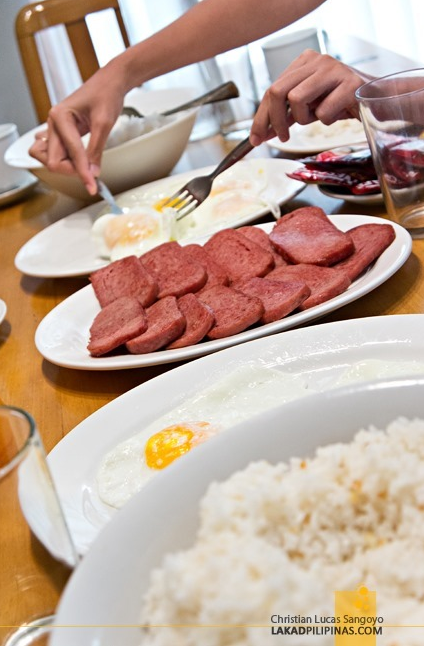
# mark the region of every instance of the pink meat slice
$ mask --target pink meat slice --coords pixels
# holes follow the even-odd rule
[[[344,271],[331,267],[325,267],[316,265],[304,264],[298,264],[277,268],[270,273],[267,278],[271,280],[298,280],[304,282],[310,288],[311,294],[300,304],[299,309],[304,310],[320,304],[344,292],[349,286],[351,282],[348,276]]]
[[[130,353],[135,354],[140,354],[153,352],[167,345],[180,336],[184,331],[186,325],[186,321],[177,304],[177,300],[174,296],[169,296],[159,300],[147,309],[147,327],[146,331],[127,342],[126,346]]]
[[[167,346],[167,349],[175,349],[189,346],[197,343],[202,340],[209,331],[215,322],[215,318],[211,309],[203,303],[193,294],[188,294],[181,297],[177,300],[177,304],[186,321],[186,326],[183,334]]]
[[[115,300],[123,296],[137,297],[143,307],[147,307],[153,303],[156,299],[158,294],[158,284],[146,269],[141,264],[138,258],[133,255],[115,261],[91,274],[90,280],[97,298],[101,306],[104,307]]]
[[[207,274],[207,281],[202,289],[206,289],[216,284],[227,285],[229,284],[229,278],[226,272],[213,258],[206,250],[205,248],[198,244],[190,244],[182,247],[183,249],[190,259],[203,266]]]
[[[249,296],[254,296],[260,299],[264,307],[264,313],[259,321],[264,324],[279,320],[286,316],[300,306],[302,302],[310,296],[311,292],[310,288],[304,282],[297,280],[274,280],[267,278],[255,277],[246,281],[237,284],[236,289]]]
[[[90,339],[88,345],[88,350],[92,356],[99,357],[111,351],[130,340],[130,339],[143,333],[147,328],[147,319],[145,311],[137,298],[133,297],[123,296],[106,305],[96,316],[90,328]]]
[[[389,224],[375,224],[371,223],[358,226],[349,230],[351,236],[355,247],[354,253],[347,259],[334,266],[344,271],[349,277],[351,281],[355,280],[375,259],[379,257],[388,246],[392,243],[395,238],[395,232],[393,226]]]
[[[172,295],[178,297],[191,292],[195,292],[202,288],[205,284],[207,279],[207,274],[204,268],[198,263],[190,259],[178,242],[174,241],[164,243],[150,250],[141,256],[140,260],[145,269],[155,278],[159,286],[159,298]]]
[[[206,305],[211,308],[215,317],[215,323],[206,336],[210,339],[217,339],[227,337],[241,332],[260,320],[264,312],[264,308],[260,299],[246,295],[230,287],[222,286],[214,286],[207,290],[203,291],[198,297]]]
[[[232,229],[226,229],[216,233],[206,242],[204,246],[207,251],[219,265],[221,265],[228,274],[230,279],[230,283],[256,276],[265,276],[274,266],[274,260],[271,253],[259,245],[253,242],[240,232]]]
[[[237,230],[241,233],[257,244],[265,249],[271,253],[274,259],[275,267],[280,266],[286,265],[287,263],[282,256],[272,245],[268,235],[264,230],[258,227],[252,226],[245,226],[238,229]]]
[[[330,266],[350,256],[354,250],[354,245],[349,233],[340,231],[330,220],[322,209],[318,207],[302,207],[282,217],[275,225],[269,236],[272,244],[283,257],[290,263],[298,264],[303,263]]]

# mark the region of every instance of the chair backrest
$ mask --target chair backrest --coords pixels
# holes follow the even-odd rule
[[[15,25],[17,40],[24,69],[32,96],[37,115],[40,122],[46,121],[50,109],[52,105],[36,40],[36,33],[51,27],[61,25],[65,27],[82,80],[85,81],[100,67],[85,19],[87,15],[113,8],[125,47],[129,47],[129,41],[118,0],[43,0],[22,7],[16,18]]]

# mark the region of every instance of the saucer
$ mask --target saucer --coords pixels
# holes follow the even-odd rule
[[[0,192],[0,208],[8,204],[23,198],[27,196],[31,192],[35,186],[39,181],[36,177],[29,173],[28,172],[28,176],[23,183],[8,190]]]
[[[381,192],[378,193],[357,195],[343,191],[334,186],[321,184],[317,187],[324,195],[356,204],[373,205],[377,205],[384,204],[383,196]]]

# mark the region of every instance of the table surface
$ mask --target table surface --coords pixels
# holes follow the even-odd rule
[[[134,387],[176,366],[176,364],[120,371],[93,372],[67,369],[55,366],[44,360],[35,348],[34,339],[35,330],[44,316],[63,300],[88,283],[87,277],[59,279],[41,279],[22,275],[14,266],[14,258],[21,247],[39,231],[60,217],[75,210],[75,204],[40,185],[28,199],[0,210],[0,230],[2,266],[0,296],[7,304],[7,315],[0,327],[0,402],[21,407],[31,413],[37,422],[47,451],[51,449],[79,423],[102,406]],[[360,317],[424,312],[424,240],[414,240],[413,252],[403,267],[385,283],[371,293],[320,320],[320,323]],[[34,613],[42,606],[44,610],[53,609],[69,575],[67,568],[56,562],[30,533],[27,525],[22,525],[22,538],[25,542],[25,550],[17,555],[14,549],[0,551],[0,568],[6,568],[13,578],[19,566],[21,575],[31,580],[39,578],[39,595],[34,601]],[[317,188],[310,186],[284,207],[285,212],[306,204],[320,205],[327,213],[356,213],[386,216],[383,206],[358,206],[324,196]],[[228,146],[219,135],[210,139],[190,144],[176,171],[215,163],[221,158]],[[259,157],[275,155],[269,147],[265,146],[251,154]],[[0,608],[2,603],[0,590]]]
[[[0,298],[7,303],[7,315],[0,328],[0,403],[22,407],[33,415],[39,427],[47,452],[78,424],[101,407],[132,388],[166,371],[174,368],[176,364],[120,371],[93,372],[73,370],[55,366],[44,360],[35,348],[34,335],[39,323],[56,305],[88,283],[87,277],[56,279],[41,279],[23,275],[14,267],[14,258],[20,248],[38,232],[60,218],[77,210],[79,205],[40,184],[28,199],[0,209],[1,270],[0,283]],[[53,559],[23,523],[16,531],[16,538],[23,546],[17,551],[15,541],[0,550],[0,569],[24,589],[34,585],[37,592],[26,600],[28,616],[53,611],[70,573],[67,568]],[[424,313],[424,240],[413,241],[412,254],[402,268],[392,277],[373,292],[321,319],[320,323],[361,317],[400,314]],[[324,196],[316,187],[308,187],[283,208],[284,213],[309,203],[320,206],[328,213],[358,213],[387,217],[384,206],[360,206]],[[218,163],[231,145],[218,136],[189,144],[174,173]],[[265,145],[250,154],[259,157],[277,156],[276,152]],[[0,589],[0,608],[5,604],[4,591]],[[16,525],[16,517],[10,517],[10,527]]]

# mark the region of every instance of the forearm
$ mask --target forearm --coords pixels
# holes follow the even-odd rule
[[[326,0],[268,0],[264,3],[257,0],[203,0],[175,21],[149,38],[133,46],[109,64],[120,77],[125,92],[152,78],[196,62],[210,58],[218,54],[251,42],[285,27],[322,4]]]
[[[51,169],[68,174],[77,172],[92,195],[97,191],[95,178],[100,172],[101,156],[109,133],[120,112],[125,94],[130,90],[153,78],[256,40],[284,27],[323,4],[323,0],[203,0],[178,19],[149,38],[129,48],[122,54],[100,69],[75,92],[50,110],[48,122],[48,146],[38,141],[31,147],[31,154]],[[81,137],[88,132],[92,133],[86,150],[83,145]]]

